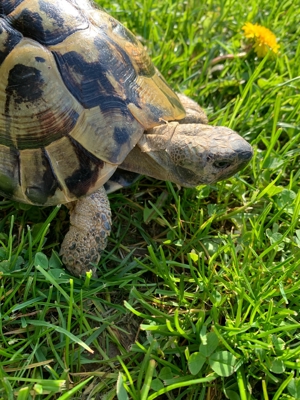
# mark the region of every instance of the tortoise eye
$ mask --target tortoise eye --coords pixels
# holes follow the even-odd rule
[[[213,166],[219,169],[225,169],[227,168],[232,164],[228,161],[217,161],[213,163]]]

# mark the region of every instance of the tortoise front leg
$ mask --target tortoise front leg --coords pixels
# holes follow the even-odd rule
[[[177,93],[178,96],[186,112],[186,117],[178,121],[181,124],[203,124],[207,125],[208,124],[208,120],[207,116],[205,112],[196,102],[185,95],[180,93]]]
[[[104,187],[101,187],[99,190],[92,194],[67,205],[70,210],[70,228],[63,241],[60,252],[63,262],[70,273],[76,276],[83,276],[87,271],[92,270],[95,277],[95,269],[91,263],[96,264],[100,261],[100,254],[105,248],[107,244],[107,239],[111,230],[111,213],[109,201]]]

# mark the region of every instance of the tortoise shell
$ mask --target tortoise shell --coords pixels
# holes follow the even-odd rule
[[[85,0],[1,0],[0,7],[0,194],[19,201],[39,205],[49,205],[69,202],[95,191],[106,182],[136,144],[146,130],[167,121],[184,118],[185,112],[178,98],[152,63],[141,44],[129,30],[102,10],[95,9]]]

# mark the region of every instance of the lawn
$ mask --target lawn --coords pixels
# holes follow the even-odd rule
[[[0,199],[0,243],[1,299],[0,400],[132,399],[209,400],[300,399],[300,279],[300,190],[300,52],[300,1],[250,0],[232,1],[126,0],[112,1],[104,0],[99,4],[137,35],[171,86],[196,100],[206,111],[212,124],[228,126],[238,132],[254,146],[254,156],[249,166],[232,178],[211,186],[202,186],[195,189],[181,189],[173,184],[142,178],[130,188],[110,195],[113,215],[113,230],[99,266],[98,280],[74,278],[65,271],[58,256],[59,246],[68,228],[68,213],[65,207],[39,208]],[[265,26],[275,34],[280,45],[279,54],[258,58],[243,34],[242,27],[247,21]]]

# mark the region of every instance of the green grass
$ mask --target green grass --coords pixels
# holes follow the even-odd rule
[[[182,190],[171,184],[144,178],[131,188],[110,196],[113,214],[113,232],[101,261],[98,280],[73,278],[62,268],[57,252],[69,224],[66,208],[36,208],[5,200],[0,202],[1,327],[0,332],[0,400],[59,399],[150,399],[206,399],[255,400],[300,399],[300,323],[299,319],[300,297],[300,190],[300,86],[299,3],[290,1],[229,1],[121,0],[117,3],[106,0],[100,4],[139,36],[156,64],[173,88],[192,97],[206,109],[212,123],[230,126],[253,144],[255,153],[251,165],[236,176],[213,186]],[[279,39],[282,53],[276,58],[257,60],[254,53],[214,63],[216,56],[241,53],[245,45],[241,29],[246,21],[257,22],[271,29]]]

